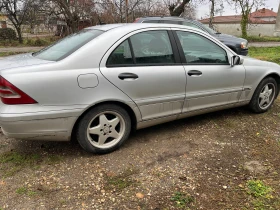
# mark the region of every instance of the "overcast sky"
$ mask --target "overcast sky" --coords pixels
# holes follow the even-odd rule
[[[210,4],[206,5],[197,5],[197,9],[196,7],[197,13],[197,18],[199,19],[207,17],[209,17]],[[279,2],[280,0],[266,0],[265,7],[266,8],[270,9],[273,8],[273,11],[278,11]],[[235,7],[230,5],[226,3],[224,3],[224,11],[223,15],[234,15],[236,14]],[[216,16],[219,16],[221,14],[216,14]]]

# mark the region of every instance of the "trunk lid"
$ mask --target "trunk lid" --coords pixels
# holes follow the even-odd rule
[[[0,59],[0,70],[12,69],[14,68],[30,66],[42,64],[52,63],[55,61],[50,61],[39,59],[35,57],[32,56],[32,53],[28,53],[26,54],[22,54],[11,56],[6,57],[2,59]]]

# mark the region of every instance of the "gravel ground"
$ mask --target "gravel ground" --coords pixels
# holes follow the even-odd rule
[[[169,209],[280,209],[280,163],[279,159],[280,143],[280,100],[277,100],[271,110],[264,114],[253,114],[245,108],[232,109],[208,114],[160,125],[135,132],[119,151],[100,156],[89,154],[83,151],[76,142],[61,143],[57,142],[20,141],[7,138],[0,134],[0,209],[121,209],[152,209],[156,210]],[[270,191],[266,194],[259,195],[251,192],[248,184],[250,180],[261,180]]]

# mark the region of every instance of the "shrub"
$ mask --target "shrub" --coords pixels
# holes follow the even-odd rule
[[[26,41],[26,45],[31,46],[33,45],[33,40],[31,39],[27,39]]]
[[[44,46],[48,45],[48,42],[45,40],[38,38],[34,41],[34,46]]]
[[[15,30],[14,30],[10,28],[0,28],[0,38],[1,42],[3,40],[11,40],[9,41],[13,40],[16,40],[17,38]]]

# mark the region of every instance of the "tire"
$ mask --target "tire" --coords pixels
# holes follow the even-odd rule
[[[119,106],[112,104],[105,104],[93,108],[84,115],[80,120],[77,127],[76,137],[81,147],[88,152],[98,154],[104,154],[109,153],[118,149],[125,141],[129,136],[131,129],[131,120],[129,115],[126,110]]]
[[[278,93],[278,86],[274,78],[269,77],[262,80],[256,89],[250,102],[249,106],[252,111],[256,113],[263,113],[270,109]]]

